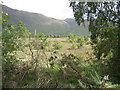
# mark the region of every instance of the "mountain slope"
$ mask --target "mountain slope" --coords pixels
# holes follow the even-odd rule
[[[61,20],[48,17],[41,14],[36,13],[32,13],[24,11],[22,11],[10,8],[4,5],[2,7],[3,12],[4,12],[8,13],[10,17],[9,22],[10,23],[14,25],[17,25],[18,22],[21,21],[25,24],[30,31],[30,32],[34,33],[34,32],[36,28],[37,33],[42,33],[40,32],[47,34],[56,34],[60,35],[72,33],[78,35],[89,35],[88,29],[83,27],[84,26],[78,26],[75,21],[74,19],[69,19]]]

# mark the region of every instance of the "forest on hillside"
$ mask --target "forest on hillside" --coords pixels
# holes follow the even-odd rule
[[[59,35],[47,35],[43,33],[32,34],[26,27],[26,25],[21,22],[18,22],[16,27],[8,22],[10,17],[7,13],[1,12],[3,17],[0,17],[2,21],[2,33],[0,37],[1,38],[2,58],[2,87],[5,88],[69,88],[88,89],[104,89],[111,88],[120,89],[120,2],[114,2],[70,2],[70,6],[73,10],[75,19],[78,25],[84,24],[84,21],[89,20],[89,30],[92,34],[89,36],[78,36],[73,34]]]

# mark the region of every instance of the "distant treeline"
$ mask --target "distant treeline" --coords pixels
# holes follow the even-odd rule
[[[34,35],[35,34],[31,34],[31,37],[34,37],[38,35],[43,35],[48,38],[61,38],[73,36],[74,37],[80,37],[77,35],[76,35],[69,33],[71,34],[59,35],[49,35],[42,33],[41,33]],[[82,37],[91,37],[89,36],[80,36]]]

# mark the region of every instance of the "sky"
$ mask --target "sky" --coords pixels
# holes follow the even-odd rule
[[[4,5],[6,5],[14,9],[22,10],[25,11],[39,13],[44,15],[50,17],[58,19],[60,19],[73,18],[73,12],[71,8],[69,6],[69,0],[0,0],[4,2]]]

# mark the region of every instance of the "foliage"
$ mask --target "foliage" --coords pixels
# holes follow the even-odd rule
[[[71,49],[78,49],[78,45],[79,44],[76,43],[72,44]]]
[[[86,36],[77,36],[73,34],[69,34],[68,37],[70,43],[79,43],[79,46],[77,47],[85,45],[86,44],[88,44],[88,37]]]
[[[72,34],[71,33],[68,37],[70,43],[72,43],[71,49],[72,48],[73,49],[77,49],[84,45],[90,44],[88,43],[89,41],[87,35],[86,37],[84,36],[77,36]]]
[[[2,49],[3,63],[3,67],[4,65],[3,70],[9,71],[10,69],[11,71],[12,66],[16,61],[16,57],[13,55],[11,55],[12,52],[16,50],[17,50],[18,46],[16,42],[17,41],[17,37],[16,36],[17,32],[15,30],[14,26],[8,24],[6,19],[4,17],[8,17],[7,16],[3,16],[3,19],[2,18],[3,22],[3,26],[2,41]]]
[[[77,43],[79,43],[78,46],[78,48],[84,45],[86,43],[84,42],[88,42],[84,40],[84,37],[80,37],[80,35],[77,39]]]
[[[19,42],[18,44],[18,39],[19,37],[17,36],[21,35],[21,39],[23,35],[25,31],[25,30],[20,31],[17,29],[16,31],[16,28],[12,25],[7,23],[7,16],[4,16],[5,15],[7,14],[3,14],[3,19],[1,20],[3,20],[2,25],[3,25],[2,30],[3,28],[2,39],[2,56],[3,56],[2,60],[3,64],[3,69],[2,67],[4,75],[3,78],[4,76],[3,81],[4,81],[3,84],[5,83],[9,76],[11,80],[12,78],[12,74],[10,73],[14,72],[15,67],[16,69],[15,64],[19,61],[15,55],[16,54],[15,51],[17,51],[20,47]],[[19,29],[24,28],[24,26],[21,26]],[[22,23],[20,24],[22,25]]]
[[[45,34],[41,33],[42,34],[37,34],[36,37],[37,38],[39,42],[36,42],[36,44],[38,44],[40,49],[46,49],[50,44],[47,40],[47,36]],[[36,46],[35,45],[35,47],[36,47]]]
[[[57,49],[58,50],[62,48],[63,47],[61,42],[59,41],[55,41],[53,45],[54,49]]]
[[[27,30],[24,25],[24,24],[20,23],[19,24],[17,28],[16,28],[12,25],[8,24],[4,24],[3,33],[3,38],[2,36],[3,43],[2,47],[3,51],[3,57],[4,55],[3,62],[3,87],[6,88],[6,87],[11,88],[78,88],[82,89],[101,88],[106,88],[106,84],[111,86],[111,83],[102,79],[107,73],[103,73],[101,69],[105,69],[104,71],[107,69],[102,66],[103,65],[107,63],[105,62],[97,62],[96,58],[91,56],[91,53],[88,57],[77,56],[73,54],[68,54],[66,53],[62,54],[59,49],[61,49],[63,44],[62,42],[58,41],[51,42],[52,43],[54,48],[52,52],[47,52],[46,48],[48,48],[50,43],[47,39],[48,36],[44,34],[31,35],[30,33],[25,30]],[[102,44],[105,45],[108,40],[116,39],[117,29],[114,27],[109,26],[109,30],[106,28],[101,29],[99,32],[99,36],[96,40],[97,44],[94,44],[97,46],[94,46],[96,49],[101,49],[103,54],[104,58],[107,62],[105,55],[106,53],[110,59],[111,56],[109,53],[113,53],[111,54],[114,55],[116,54],[111,51],[107,50],[108,52],[105,53],[105,50],[98,46]],[[71,35],[74,40],[75,41],[71,44],[79,44],[86,45],[86,40],[87,42],[88,37],[83,37],[72,35]],[[114,41],[109,46],[115,51],[116,46],[112,47],[116,41]],[[113,34],[115,35],[111,38],[110,39],[112,33]],[[106,34],[107,35],[103,37],[105,38],[102,38],[104,34]],[[93,53],[97,53],[98,50],[97,50]],[[115,86],[119,88],[119,85]],[[114,31],[111,33],[112,29]],[[18,27],[19,27],[20,30],[18,30]]]
[[[75,41],[76,37],[74,36],[76,35],[70,34],[69,33],[68,38],[71,43]]]
[[[17,29],[16,29],[18,33],[17,34],[19,38],[23,38],[28,37],[30,33],[25,26],[25,24],[24,24],[20,21],[19,20],[17,27]]]
[[[17,38],[15,35],[16,33],[14,27],[15,26],[10,25],[8,28],[4,29],[4,31],[2,37],[2,46],[3,44],[2,50],[2,54],[4,58],[2,59],[4,59],[3,63],[4,67],[3,69],[7,70],[4,68],[8,68],[8,70],[10,70],[12,65],[12,63],[13,65],[16,60],[14,55],[11,55],[13,51],[16,51],[18,47],[17,42],[16,44]],[[9,66],[6,66],[7,65]]]
[[[71,2],[70,5],[73,9],[74,14],[75,18],[76,22],[77,20],[78,25],[79,25],[87,20],[83,17],[86,17],[89,22],[89,30],[91,33],[91,37],[93,48],[95,52],[96,58],[97,56],[98,61],[100,60],[101,62],[105,62],[107,63],[104,63],[105,67],[107,64],[110,68],[111,66],[112,72],[110,72],[110,75],[119,79],[120,77],[119,71],[120,65],[117,63],[120,63],[120,29],[120,2],[114,1],[112,2]],[[107,59],[107,62],[105,60]],[[109,72],[109,69],[108,70]]]

